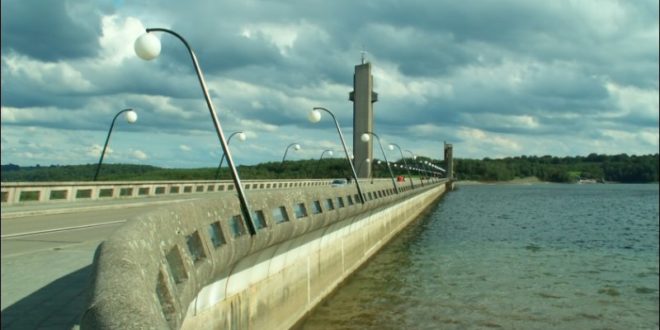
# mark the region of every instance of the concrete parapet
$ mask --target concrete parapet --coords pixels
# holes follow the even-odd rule
[[[1,182],[2,205],[9,205],[29,203],[64,202],[123,198],[134,198],[167,195],[172,194],[201,193],[229,191],[234,189],[234,183],[229,180],[216,181],[208,180],[198,181],[148,181],[86,182]],[[318,186],[329,186],[331,179],[306,179],[304,180],[242,180],[246,189],[273,189]]]
[[[341,187],[313,186],[292,190],[277,189],[253,191],[248,195],[258,233],[253,236],[248,235],[237,198],[211,198],[181,203],[140,215],[130,220],[99,246],[95,254],[87,304],[81,320],[81,329],[190,328],[289,328],[355,269],[445,191],[445,182],[441,181],[395,194],[391,182],[383,181],[363,186],[367,202],[360,205],[354,184]]]

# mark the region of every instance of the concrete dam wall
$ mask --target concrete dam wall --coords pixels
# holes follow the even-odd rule
[[[134,329],[139,328],[162,329],[285,329],[291,327],[365,261],[451,187],[452,182],[440,181],[411,189],[407,182],[399,185],[400,193],[396,194],[390,182],[382,181],[372,184],[362,183],[367,202],[360,204],[354,185],[336,188],[314,187],[250,192],[249,197],[257,234],[253,236],[248,235],[236,197],[212,198],[173,205],[137,216],[118,229],[111,237],[100,245],[95,253],[87,303],[81,321],[81,329]]]

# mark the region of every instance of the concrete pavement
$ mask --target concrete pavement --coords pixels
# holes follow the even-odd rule
[[[84,302],[90,274],[94,251],[98,245],[129,217],[131,212],[139,212],[144,209],[161,205],[201,198],[208,198],[210,194],[197,194],[149,198],[96,201],[51,203],[35,203],[2,207],[2,251],[1,270],[2,304],[1,318],[2,329],[71,329],[77,327]],[[94,217],[96,221],[104,221],[104,224],[92,226],[71,226],[64,221],[78,218]],[[36,225],[49,224],[45,230],[35,230],[25,224]],[[110,221],[115,214],[118,220]],[[58,227],[62,230],[51,230]]]

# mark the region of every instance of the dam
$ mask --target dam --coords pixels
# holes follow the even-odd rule
[[[341,187],[313,186],[293,189],[255,190],[250,193],[256,230],[256,235],[249,235],[240,213],[240,205],[235,198],[209,198],[160,208],[132,218],[98,247],[94,259],[88,300],[80,322],[81,329],[174,328],[191,329],[240,329],[253,328],[286,329],[294,325],[356,269],[372,256],[411,221],[453,187],[453,182],[443,179],[434,179],[413,188],[404,181],[395,190],[389,180],[363,181],[365,203],[360,203],[353,184]]]

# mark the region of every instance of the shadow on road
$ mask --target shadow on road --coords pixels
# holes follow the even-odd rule
[[[78,324],[86,297],[85,292],[88,285],[92,266],[89,265],[60,278],[41,288],[35,292],[1,311],[1,329],[35,329],[39,328],[58,329],[69,329]]]

